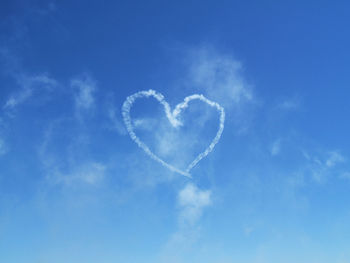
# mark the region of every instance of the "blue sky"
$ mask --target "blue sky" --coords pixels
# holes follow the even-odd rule
[[[37,263],[78,262],[232,263],[325,262],[350,263],[350,167],[349,82],[350,41],[348,11],[349,3],[342,1],[92,1],[15,1],[1,1],[0,11],[0,261]],[[123,104],[128,96],[151,89],[162,95],[172,110],[188,96],[199,93],[225,109],[224,130],[214,149],[190,170],[191,178],[182,175],[151,158],[130,137],[123,118]],[[163,105],[153,98],[138,98],[130,107],[130,124],[137,137],[160,159],[182,171],[210,144],[219,129],[220,115],[216,109],[200,100],[192,101],[177,116],[165,114]],[[175,127],[171,121],[177,120],[183,124]]]

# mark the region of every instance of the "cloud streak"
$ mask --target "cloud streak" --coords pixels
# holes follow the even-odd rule
[[[178,173],[183,175],[187,177],[191,177],[190,171],[196,164],[210,153],[218,142],[220,138],[224,128],[225,117],[225,113],[224,108],[217,103],[209,100],[202,95],[196,94],[186,97],[183,102],[177,105],[173,111],[171,111],[170,105],[166,102],[163,95],[153,90],[149,90],[147,91],[141,91],[134,94],[128,97],[125,101],[122,107],[122,112],[125,125],[132,140],[142,149],[153,159],[157,161],[170,170]],[[220,118],[219,127],[215,137],[205,151],[199,154],[188,166],[185,171],[183,171],[169,164],[154,154],[145,143],[141,141],[134,131],[134,126],[130,116],[130,111],[134,103],[137,99],[144,98],[148,98],[151,97],[155,98],[158,102],[162,104],[167,117],[172,126],[175,128],[182,126],[181,121],[177,117],[181,114],[182,110],[187,108],[190,101],[195,100],[199,100],[203,102],[216,109],[220,114]]]
[[[14,93],[8,98],[3,107],[4,110],[12,110],[21,104],[25,102],[31,97],[33,96],[35,90],[39,88],[43,88],[47,90],[51,90],[58,85],[57,81],[49,77],[45,74],[40,74],[42,75],[30,76],[30,77],[22,75],[20,76],[15,76],[16,80],[21,88],[18,92]]]

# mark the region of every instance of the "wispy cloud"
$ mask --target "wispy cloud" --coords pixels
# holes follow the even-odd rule
[[[254,110],[261,105],[261,99],[255,94],[253,86],[246,80],[245,73],[245,69],[242,63],[232,55],[221,51],[214,48],[209,45],[202,45],[192,49],[188,49],[185,56],[187,68],[186,77],[183,85],[193,92],[194,89],[197,93],[205,95],[208,99],[216,101],[225,109],[228,116],[227,120],[235,125],[235,133],[239,134],[243,134],[247,132],[252,124],[254,115]]]
[[[79,114],[83,111],[85,112],[93,109],[95,105],[95,97],[94,97],[97,87],[96,88],[96,83],[89,75],[85,74],[83,76],[72,79],[70,84],[74,91],[75,106],[77,110],[78,115]]]
[[[252,226],[245,226],[243,229],[245,235],[248,236],[249,236],[254,232],[255,228]]]
[[[298,96],[293,96],[295,97],[291,97],[278,103],[277,108],[281,110],[292,111],[300,109],[301,105],[301,98]]]
[[[278,139],[274,141],[271,147],[270,151],[272,156],[275,156],[279,154],[281,150],[281,139]]]
[[[197,90],[204,93],[209,98],[217,101],[225,107],[236,105],[249,101],[252,101],[254,97],[251,88],[244,79],[242,74],[243,68],[241,63],[230,56],[219,53],[213,49],[207,47],[203,47],[191,52],[189,61],[190,67],[190,72],[189,76],[191,81]]]
[[[89,156],[89,153],[87,147],[89,143],[88,136],[79,132],[73,135],[70,132],[66,133],[62,133],[62,127],[65,131],[69,131],[75,128],[74,124],[76,120],[61,119],[53,121],[50,123],[45,131],[41,144],[38,149],[38,155],[46,179],[49,184],[61,184],[65,186],[73,186],[83,184],[94,186],[102,182],[105,176],[107,170],[107,166],[104,162],[95,160]],[[58,143],[58,141],[62,141],[65,143]]]
[[[136,129],[140,129],[150,131],[154,130],[154,129],[156,126],[156,120],[153,118],[138,118],[133,120],[133,124]]]
[[[344,173],[340,174],[339,178],[347,180],[350,180],[350,172],[342,172]]]
[[[19,90],[10,95],[3,106],[4,110],[12,110],[24,103],[33,96],[36,91],[39,90],[50,91],[58,85],[57,81],[55,79],[51,78],[46,74],[41,74],[32,76],[22,75],[24,74],[15,76],[15,79],[19,87]]]
[[[61,171],[56,167],[50,177],[51,182],[59,184],[63,184],[67,186],[75,185],[80,183],[84,183],[90,185],[95,185],[99,183],[104,179],[106,168],[104,164],[96,162],[90,161],[92,162],[87,162],[73,167],[70,171],[66,172]]]
[[[345,161],[345,157],[343,156],[339,153],[335,151],[333,151],[329,153],[329,156],[325,163],[327,167],[332,167],[339,163],[343,162]]]
[[[0,46],[0,55],[1,73],[9,77],[16,85],[13,92],[7,95],[5,101],[2,106],[2,109],[7,113],[11,115],[18,107],[30,100],[40,100],[44,98],[48,94],[52,92],[60,85],[58,81],[50,76],[48,73],[42,72],[34,74],[29,72],[25,68],[24,70],[19,57],[13,53],[12,49],[6,47]]]
[[[169,238],[160,254],[161,262],[185,262],[183,259],[186,254],[192,251],[193,246],[197,243],[200,236],[199,220],[202,215],[204,208],[212,204],[211,191],[209,190],[201,190],[195,185],[189,182],[184,188],[179,191],[177,198],[177,204],[179,208],[179,213],[178,217],[179,223],[178,230]]]
[[[306,168],[307,166],[306,172],[307,170],[311,174],[312,178],[315,182],[322,183],[326,182],[328,177],[331,172],[335,172],[335,167],[341,163],[345,163],[346,159],[343,155],[336,151],[331,151],[324,154],[321,157],[316,155],[312,155],[304,151],[303,154],[305,158],[308,162]],[[339,171],[336,172],[339,173]]]

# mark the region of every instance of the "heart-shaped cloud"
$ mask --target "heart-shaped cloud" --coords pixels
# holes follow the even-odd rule
[[[225,115],[224,108],[217,103],[209,100],[202,95],[196,94],[186,97],[183,102],[178,104],[172,112],[170,106],[164,99],[163,95],[153,90],[146,91],[141,91],[134,94],[128,97],[125,101],[122,107],[122,112],[125,125],[132,140],[141,148],[152,158],[171,170],[178,173],[191,178],[190,171],[196,164],[210,153],[218,142],[220,138],[224,128]],[[164,107],[165,112],[167,117],[169,121],[173,127],[177,127],[182,125],[181,121],[176,118],[181,112],[184,109],[188,107],[188,103],[193,100],[199,100],[203,102],[216,109],[220,114],[220,121],[218,130],[214,138],[209,145],[204,151],[197,155],[195,159],[189,164],[185,171],[183,171],[166,162],[153,153],[145,143],[141,141],[137,135],[135,134],[130,115],[130,110],[136,100],[140,98],[148,98],[153,97],[161,103]]]

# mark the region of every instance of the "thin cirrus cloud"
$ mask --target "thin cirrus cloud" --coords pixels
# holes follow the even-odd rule
[[[332,167],[339,163],[345,162],[345,157],[340,154],[340,153],[336,151],[333,151],[329,153],[329,156],[327,160],[326,161],[326,166],[328,167]]]
[[[301,101],[300,97],[296,96],[289,98],[279,103],[278,102],[277,108],[281,110],[291,111],[300,109],[301,105]]]
[[[270,152],[272,156],[276,156],[280,153],[281,149],[281,139],[278,139],[274,141],[271,147]]]
[[[70,171],[65,173],[61,171],[55,171],[51,176],[51,181],[58,184],[63,184],[69,186],[77,184],[82,183],[90,185],[96,185],[102,182],[105,176],[106,168],[104,164],[97,162],[92,161],[84,163],[74,166]]]
[[[0,72],[11,78],[16,86],[15,91],[7,95],[7,98],[2,106],[3,110],[8,113],[13,113],[13,111],[23,104],[34,98],[41,99],[44,94],[52,93],[59,86],[59,82],[55,79],[51,77],[48,73],[42,72],[34,74],[28,73],[28,70],[24,70],[20,62],[21,60],[8,48],[0,47],[0,62],[3,68]]]
[[[56,80],[52,78],[45,74],[41,74],[37,75],[31,76],[24,75],[20,75],[15,77],[17,83],[19,87],[19,90],[10,95],[3,106],[3,110],[12,110],[24,103],[28,100],[38,91],[45,91],[49,92],[53,90],[58,84]]]
[[[329,175],[335,173],[335,172],[343,174],[346,172],[337,171],[338,166],[342,163],[346,163],[346,158],[342,154],[337,151],[330,151],[323,153],[321,157],[317,155],[312,155],[304,151],[303,154],[304,157],[307,161],[306,166],[306,170],[305,175],[310,174],[314,182],[319,183],[324,183],[328,181]]]
[[[38,152],[40,160],[48,182],[55,184],[61,184],[69,186],[81,183],[89,185],[96,185],[103,181],[107,167],[103,162],[95,160],[89,157],[90,133],[86,125],[81,126],[81,117],[97,108],[96,104],[95,93],[97,90],[97,84],[89,74],[84,74],[70,80],[70,91],[66,96],[71,96],[74,108],[71,111],[69,106],[67,110],[63,111],[60,117],[48,121],[43,140]],[[75,113],[75,119],[71,116]],[[59,141],[65,143],[57,143]],[[90,120],[94,123],[95,120]]]
[[[79,130],[74,133],[72,132],[78,127],[74,124],[80,123],[73,119],[64,118],[59,120],[55,120],[50,123],[45,131],[43,140],[39,147],[38,154],[46,180],[51,185],[58,185],[71,186],[83,184],[93,186],[97,185],[103,181],[108,167],[101,161],[94,160],[88,156],[89,137]],[[62,130],[69,131],[62,134]]]

